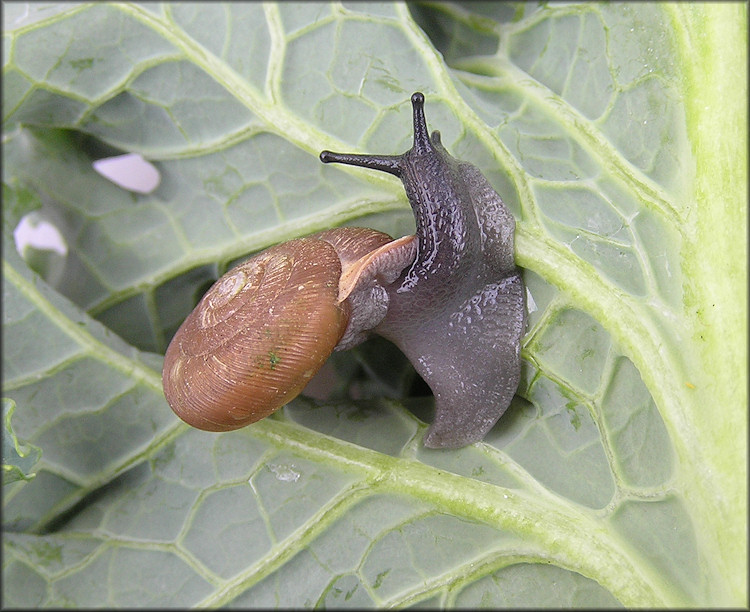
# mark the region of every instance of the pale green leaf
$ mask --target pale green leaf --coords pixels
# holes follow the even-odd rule
[[[476,607],[747,606],[747,305],[745,291],[747,251],[747,14],[745,4],[305,3],[4,4],[3,131],[3,395],[16,406],[12,424],[16,438],[43,450],[32,479],[4,486],[4,602],[11,606]],[[427,450],[420,444],[434,404],[397,349],[378,339],[331,358],[316,386],[269,418],[239,431],[217,435],[190,429],[172,414],[162,396],[160,353],[207,286],[237,260],[274,243],[340,224],[368,225],[399,236],[413,231],[414,221],[400,183],[388,175],[319,163],[321,149],[396,154],[410,148],[410,94],[425,92],[427,121],[455,156],[479,166],[517,218],[516,255],[528,289],[529,321],[519,397],[483,442],[455,451]],[[92,161],[125,152],[139,153],[159,170],[160,184],[148,195],[125,190],[95,172]],[[67,249],[65,256],[13,249],[13,231],[25,216],[57,226]]]
[[[3,485],[9,484],[13,482],[30,480],[36,476],[32,471],[41,456],[41,449],[35,446],[26,444],[17,438],[13,430],[12,417],[15,410],[15,401],[3,397],[3,439],[2,443],[3,457],[2,467],[3,471]]]

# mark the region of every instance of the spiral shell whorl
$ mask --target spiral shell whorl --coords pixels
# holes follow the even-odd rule
[[[338,283],[342,268],[336,250],[326,241],[304,238],[278,245],[239,265],[215,283],[180,327],[166,352],[163,373],[164,388],[168,401],[178,416],[191,425],[207,431],[226,431],[243,427],[268,415],[296,396],[323,364],[344,333],[349,316],[347,303],[338,303]]]

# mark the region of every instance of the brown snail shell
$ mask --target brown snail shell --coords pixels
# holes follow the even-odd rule
[[[352,312],[350,297],[354,292],[371,290],[376,276],[384,269],[386,275],[395,276],[415,258],[416,244],[413,236],[394,241],[387,234],[364,228],[339,228],[274,246],[230,270],[211,287],[177,331],[166,352],[162,376],[165,395],[174,412],[189,425],[208,431],[226,431],[240,428],[263,418],[294,398],[317,372],[346,333]],[[395,248],[398,272],[390,272],[383,262],[392,263]],[[364,338],[360,329],[352,331],[351,346]]]

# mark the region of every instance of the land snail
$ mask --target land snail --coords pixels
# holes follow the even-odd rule
[[[274,246],[230,270],[211,287],[175,334],[164,357],[163,382],[166,397],[175,414],[191,425],[207,431],[231,431],[264,418],[297,396],[334,350],[349,349],[376,332],[399,346],[435,394],[435,417],[423,440],[428,448],[462,447],[482,439],[510,405],[520,378],[520,341],[526,325],[525,288],[514,261],[514,218],[476,166],[454,159],[441,144],[439,131],[428,134],[422,93],[412,95],[414,140],[412,148],[401,155],[364,155],[321,152],[323,163],[341,163],[387,172],[401,178],[416,219],[416,235],[394,240],[386,234],[365,228],[336,228]]]

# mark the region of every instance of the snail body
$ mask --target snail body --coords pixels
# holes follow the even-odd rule
[[[414,123],[414,144],[410,150],[399,156],[356,155],[321,152],[321,161],[349,164],[387,172],[401,178],[416,220],[417,252],[415,260],[394,283],[386,287],[389,298],[388,313],[373,331],[391,340],[402,350],[433,391],[436,401],[435,418],[424,439],[427,447],[459,447],[482,439],[508,407],[518,386],[520,375],[520,341],[526,326],[525,288],[514,261],[514,218],[476,166],[454,159],[442,145],[439,132],[428,133],[423,110],[424,98],[420,92],[412,96]]]
[[[351,348],[375,332],[397,344],[434,392],[436,403],[435,418],[423,441],[430,448],[459,447],[482,439],[508,407],[520,379],[520,342],[526,323],[524,286],[513,257],[515,220],[476,166],[454,159],[441,144],[439,132],[427,133],[422,93],[412,95],[414,143],[410,150],[399,156],[346,154],[323,151],[319,157],[325,163],[344,163],[387,172],[401,178],[416,220],[416,235],[394,240],[386,234],[362,228],[337,228],[273,247],[231,270],[212,286],[177,332],[166,353],[163,374],[164,392],[175,413],[191,425],[214,432],[235,429],[263,418],[296,396],[334,350]]]

